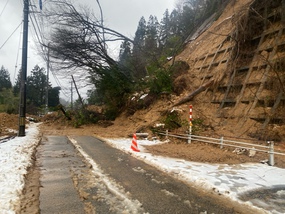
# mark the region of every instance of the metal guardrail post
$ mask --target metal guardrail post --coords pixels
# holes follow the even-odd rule
[[[168,140],[168,130],[166,130],[166,137]]]
[[[192,132],[192,124],[190,121],[189,129],[188,140],[188,144],[191,144],[192,136],[191,138]]]
[[[274,141],[268,141],[268,144],[270,144],[269,147],[269,164],[270,166],[274,166],[275,162],[274,164]]]
[[[191,138],[192,132],[192,124],[193,126],[192,121],[192,110],[193,106],[191,104],[189,107],[189,133],[188,140],[188,144],[191,144],[192,136]]]
[[[223,149],[223,136],[221,136],[220,143],[220,149]]]

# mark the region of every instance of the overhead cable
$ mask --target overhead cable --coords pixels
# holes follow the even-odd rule
[[[22,38],[21,33],[23,32],[20,32],[19,41],[17,55],[16,57],[15,68],[14,74],[13,83],[15,83],[15,79],[17,70],[18,59],[20,50],[21,42]]]
[[[12,33],[3,44],[0,48],[0,51],[8,41],[16,31],[21,25],[22,24],[22,20],[21,22]]]
[[[0,18],[3,13],[9,1],[10,0],[7,0],[5,5],[3,9],[0,14]]]

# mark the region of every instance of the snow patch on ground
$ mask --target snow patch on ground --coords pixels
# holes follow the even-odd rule
[[[12,140],[0,144],[0,214],[10,214],[15,213],[20,207],[20,199],[24,186],[24,177],[27,173],[27,169],[31,164],[31,158],[34,151],[39,142],[39,137],[38,139],[39,132],[37,126],[39,125],[31,123],[26,131],[26,137],[17,137]]]
[[[152,155],[152,154],[145,152],[144,145],[154,145],[162,143],[158,141],[138,140],[138,146],[141,152],[134,152],[130,149],[131,143],[131,139],[105,139],[110,145],[126,152],[137,158],[142,160],[154,166],[178,179],[188,183],[188,184],[198,186],[210,191],[213,191],[219,194],[222,194],[239,203],[243,203],[253,205],[250,201],[246,203],[240,200],[239,196],[247,192],[262,188],[271,188],[275,186],[284,186],[285,190],[285,169],[279,168],[257,163],[237,164],[233,165],[223,164],[209,164],[186,161],[182,159],[170,158]],[[276,207],[268,210],[272,213],[285,213],[276,211]],[[284,190],[280,190],[277,194],[284,194]],[[267,211],[257,207],[256,208],[260,211]]]

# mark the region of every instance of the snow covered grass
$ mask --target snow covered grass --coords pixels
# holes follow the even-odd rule
[[[17,137],[7,142],[0,144],[0,214],[6,214],[15,213],[20,207],[20,197],[22,193],[24,186],[24,177],[27,172],[28,167],[31,165],[31,158],[35,148],[38,144],[39,140],[38,136],[39,132],[36,124],[31,123],[26,131],[26,137]]]

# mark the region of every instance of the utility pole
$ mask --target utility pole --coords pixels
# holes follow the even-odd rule
[[[48,97],[49,81],[49,71],[50,67],[49,64],[50,66],[49,54],[50,50],[49,49],[49,44],[51,43],[48,43],[48,47],[46,48],[48,48],[47,55],[47,74],[46,89],[46,115],[48,112]]]
[[[24,11],[23,9],[24,15],[23,35],[22,58],[22,62],[21,75],[20,92],[20,96],[19,115],[19,127],[18,136],[25,136],[25,128],[26,108],[26,89],[27,69],[27,63],[28,43],[28,24],[29,4],[29,0],[23,0],[24,2]]]
[[[79,98],[79,100],[81,104],[83,109],[85,109],[84,104],[79,92],[75,81],[73,75],[71,75],[75,88]]]
[[[71,80],[71,110],[73,110],[73,83]]]

